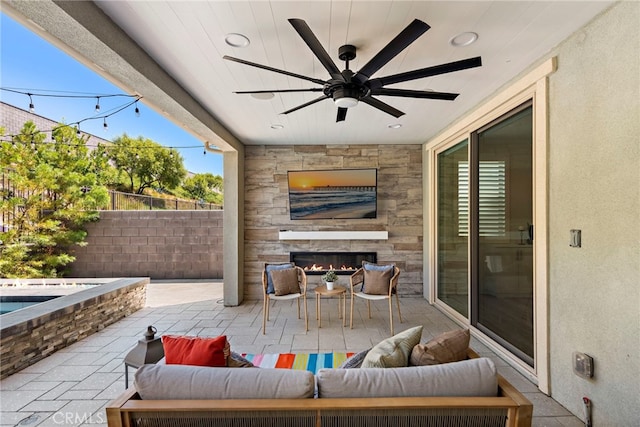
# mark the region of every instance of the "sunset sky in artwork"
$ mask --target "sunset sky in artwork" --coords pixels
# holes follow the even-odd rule
[[[288,174],[289,188],[298,190],[315,187],[338,186],[376,186],[376,169],[355,169],[353,170],[332,170],[310,171],[289,171]]]

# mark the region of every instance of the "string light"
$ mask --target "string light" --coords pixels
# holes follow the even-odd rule
[[[101,109],[100,102],[100,98],[121,97],[133,98],[134,100],[123,107],[111,113],[100,116],[83,119],[77,123],[87,120],[105,118],[117,113],[130,106],[135,104],[135,113],[138,118],[140,115],[140,110],[137,103],[142,97],[138,95],[118,94],[103,94],[99,95],[75,94],[70,95],[68,94],[52,93],[38,93],[28,88],[29,92],[22,91],[17,89],[8,88],[4,87],[0,87],[0,90],[25,95],[29,97],[29,111],[34,114],[35,108],[33,101],[33,97],[38,96],[43,97],[66,98],[96,98],[95,112],[99,113]]]
[[[81,133],[80,128],[80,124],[78,123],[76,127],[76,133],[79,137]]]
[[[103,127],[105,132],[108,131],[108,125],[106,121],[106,117],[104,118]]]

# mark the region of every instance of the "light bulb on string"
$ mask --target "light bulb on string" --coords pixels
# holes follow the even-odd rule
[[[81,125],[77,124],[76,129],[76,133],[79,137],[81,133],[80,129],[80,126]]]
[[[28,94],[30,102],[29,105],[29,111],[32,113],[34,113],[35,109],[32,99],[32,94],[28,93],[27,96]]]
[[[203,156],[206,156],[207,152],[205,148],[203,151]]]
[[[99,101],[100,103],[100,97],[96,97],[97,99],[96,105],[95,107],[95,111],[97,114],[100,110],[100,106]]]
[[[135,101],[135,110],[134,110],[136,117],[140,117],[140,111],[138,107],[137,101]]]
[[[106,117],[105,116],[103,123],[103,127],[105,132],[108,131],[108,125],[106,121]]]

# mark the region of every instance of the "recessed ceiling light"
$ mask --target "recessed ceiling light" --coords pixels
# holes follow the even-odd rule
[[[459,34],[450,39],[449,43],[455,47],[460,47],[467,46],[475,42],[478,38],[478,34],[474,32],[465,32],[460,34]]]
[[[402,127],[402,124],[398,123],[394,123],[396,124],[390,124],[389,123],[388,128],[393,129],[398,129]]]
[[[279,130],[284,128],[284,126],[280,124],[272,124],[270,127],[275,130]]]
[[[225,36],[225,42],[230,46],[238,48],[242,48],[247,47],[250,43],[248,37],[238,33],[230,33]]]
[[[274,93],[270,92],[263,92],[261,93],[257,93],[251,94],[252,97],[256,99],[263,100],[268,100],[274,98]]]

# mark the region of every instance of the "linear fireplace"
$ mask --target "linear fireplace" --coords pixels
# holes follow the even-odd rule
[[[290,261],[296,265],[304,269],[307,274],[312,275],[320,275],[332,268],[339,274],[346,275],[351,274],[356,270],[361,267],[363,260],[374,263],[377,261],[377,252],[290,252]]]

